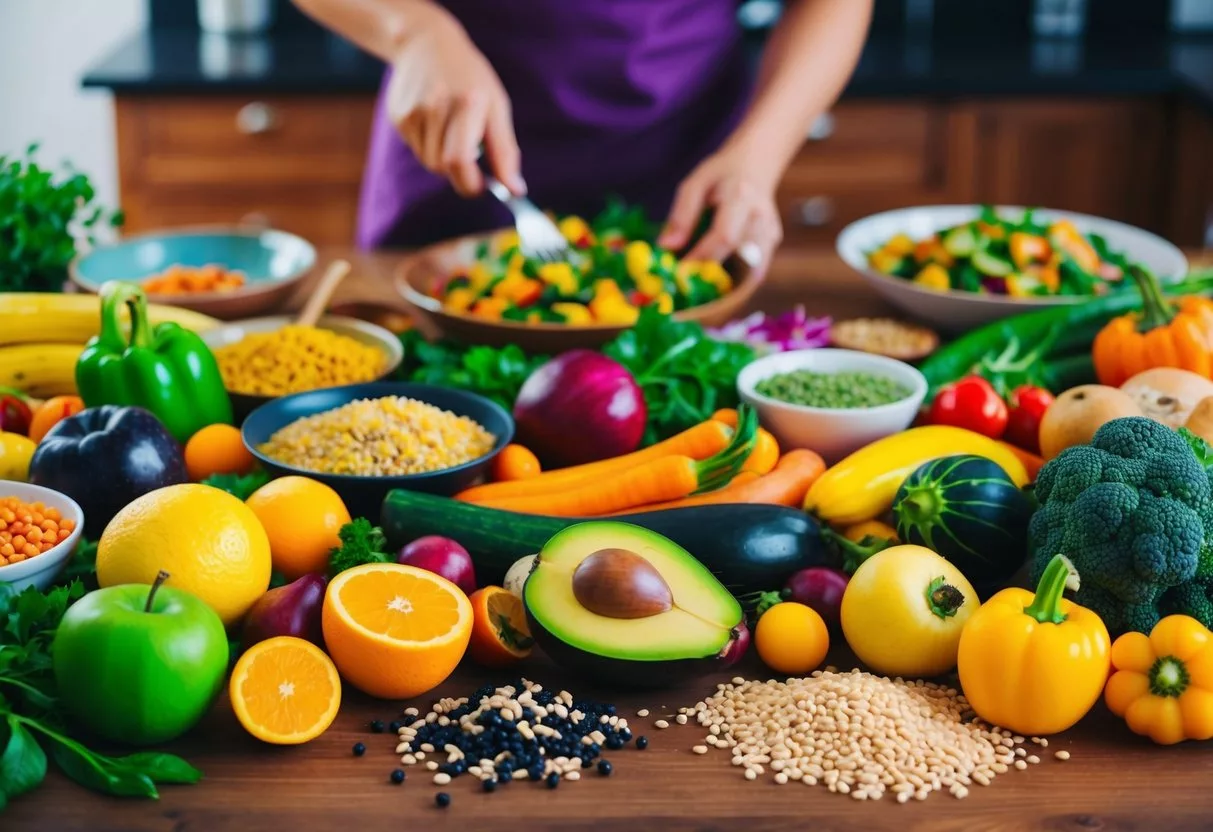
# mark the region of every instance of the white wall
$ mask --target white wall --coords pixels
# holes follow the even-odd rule
[[[111,98],[107,91],[81,90],[79,82],[86,69],[110,52],[122,39],[146,25],[146,0],[0,0],[0,154],[20,153],[32,141],[41,141],[40,162],[54,166],[67,158],[93,182],[104,205],[117,206],[118,192]]]

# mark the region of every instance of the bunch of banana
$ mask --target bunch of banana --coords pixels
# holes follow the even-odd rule
[[[0,293],[0,385],[19,389],[36,398],[75,394],[75,364],[87,340],[98,333],[100,326],[100,302],[97,295],[41,293]],[[165,305],[151,304],[148,309],[150,322],[153,326],[161,322],[173,321],[190,330],[201,332],[217,326],[220,321],[193,311]]]

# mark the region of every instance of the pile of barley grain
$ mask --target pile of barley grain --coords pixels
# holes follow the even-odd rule
[[[755,780],[770,767],[778,784],[797,781],[810,786],[819,784],[859,800],[880,799],[889,791],[900,803],[926,799],[931,792],[946,789],[957,798],[966,797],[971,784],[988,785],[996,775],[1041,762],[1023,746],[1026,738],[977,722],[962,694],[951,688],[928,682],[893,680],[854,670],[842,674],[829,667],[806,678],[760,682],[734,678],[731,684],[719,684],[714,696],[682,710],[708,729],[706,745],[695,746],[696,753],[706,753],[708,746],[731,750],[733,765],[743,767],[746,779]],[[1044,748],[1049,741],[1033,737],[1032,742]]]

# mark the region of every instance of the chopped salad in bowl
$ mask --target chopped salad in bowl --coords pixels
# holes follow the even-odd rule
[[[568,262],[546,263],[522,255],[514,230],[504,231],[479,244],[472,263],[453,272],[430,290],[446,312],[471,316],[486,320],[562,324],[572,326],[615,325],[628,326],[636,322],[640,308],[651,305],[668,314],[716,301],[734,289],[734,279],[720,263],[679,261],[674,254],[653,245],[657,227],[645,218],[642,209],[613,204],[591,222],[577,216],[562,217],[557,224],[571,246]]]
[[[1071,219],[1039,220],[1032,209],[1025,210],[1019,218],[1003,216],[990,206],[983,206],[976,219],[947,227],[931,235],[916,240],[906,233],[897,233],[866,255],[870,266],[881,273],[906,279],[921,287],[942,291],[949,290],[1014,297],[1099,296],[1125,287],[1124,273],[1130,263],[1123,253],[1112,249],[1101,234],[1080,232]]]

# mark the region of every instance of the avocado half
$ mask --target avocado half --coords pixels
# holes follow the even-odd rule
[[[673,684],[734,662],[745,630],[743,610],[738,602],[707,568],[684,549],[659,534],[631,524],[609,521],[592,521],[568,527],[552,537],[536,558],[522,592],[532,635],[553,660],[581,674],[615,685],[646,688]]]

